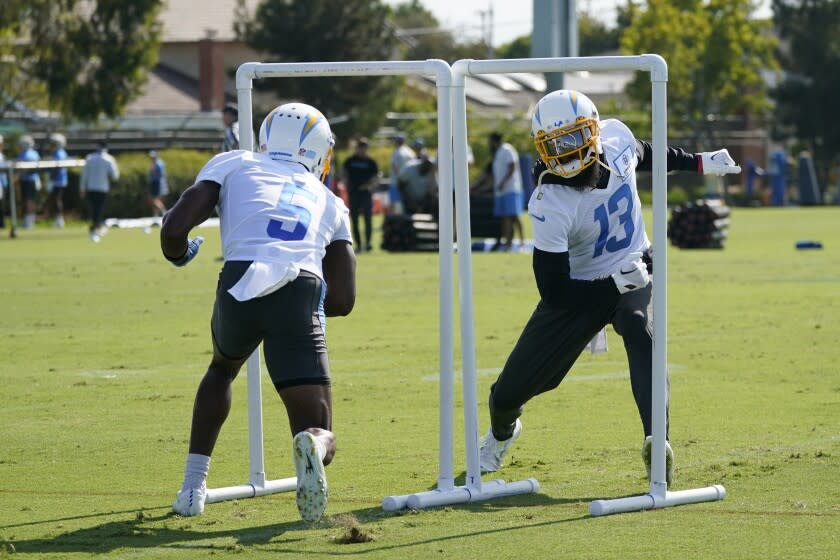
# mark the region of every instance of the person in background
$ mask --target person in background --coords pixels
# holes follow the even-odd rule
[[[232,103],[227,103],[223,109],[222,114],[222,120],[225,127],[223,140],[221,147],[222,152],[230,151],[239,149],[239,136],[238,109],[237,105]]]
[[[394,214],[402,214],[404,209],[404,205],[401,199],[401,194],[397,183],[399,175],[404,166],[410,161],[416,158],[416,154],[412,149],[405,145],[405,135],[401,132],[399,132],[393,137],[394,149],[391,156],[390,165],[390,179],[389,196],[391,203],[391,212]]]
[[[536,187],[527,206],[534,232],[533,270],[540,299],[495,383],[491,386],[489,402],[491,425],[480,446],[480,464],[482,472],[496,472],[523,428],[520,419],[524,407],[532,398],[558,387],[583,350],[609,323],[622,338],[629,366],[630,383],[644,435],[641,455],[650,478],[652,443],[652,325],[650,272],[654,264],[643,256],[650,253],[636,181],[636,172],[652,170],[653,149],[649,142],[637,140],[629,128],[618,119],[601,120],[593,101],[575,90],[557,90],[543,97],[536,105],[532,119],[532,136],[539,159],[533,170]],[[667,147],[667,169],[719,175],[741,172],[726,150],[693,154],[679,148]],[[666,442],[666,483],[672,484],[674,456],[670,444]]]
[[[418,159],[422,157],[427,151],[425,140],[421,137],[417,137],[411,144],[411,148],[416,155],[415,157]]]
[[[63,228],[65,224],[63,213],[64,207],[63,205],[64,197],[68,183],[68,171],[66,167],[52,168],[49,173],[49,181],[48,188],[53,208],[55,215],[53,227],[59,228]],[[66,145],[66,137],[62,134],[58,133],[54,133],[49,136],[50,145],[52,149],[51,157],[55,161],[63,161],[68,159],[68,155],[65,149]]]
[[[152,211],[154,217],[162,216],[166,211],[166,207],[162,198],[168,194],[168,188],[165,168],[165,164],[157,151],[151,150],[148,155],[149,155],[151,162],[148,174],[148,191],[146,199],[146,204]]]
[[[493,215],[501,219],[501,236],[492,250],[509,250],[512,246],[513,237],[515,232],[519,234],[520,242],[524,244],[524,235],[522,226],[519,216],[524,206],[522,185],[518,160],[518,153],[512,145],[504,142],[501,134],[493,131],[488,138],[488,145],[491,156],[491,160],[477,180],[470,186],[471,190],[482,190],[491,184],[493,196]]]
[[[344,161],[343,170],[350,203],[349,208],[354,238],[358,240],[359,246],[359,252],[370,251],[372,234],[372,190],[376,185],[379,179],[379,170],[376,162],[368,154],[369,143],[366,137],[357,138],[354,154]],[[360,237],[359,220],[360,216],[364,218],[365,230],[364,238]]]
[[[98,150],[87,156],[80,180],[80,195],[86,196],[91,208],[91,223],[89,231],[91,241],[98,243],[107,230],[104,224],[104,209],[111,182],[119,178],[119,170],[115,159],[108,153],[106,144],[100,141]]]
[[[418,158],[410,161],[403,167],[398,178],[398,184],[407,214],[425,213],[438,214],[438,187],[435,162],[430,159],[426,151],[422,149]]]
[[[41,183],[39,174],[37,170],[23,170],[18,173],[18,178],[20,187],[23,206],[23,227],[27,229],[35,227],[36,218],[35,215],[37,193],[41,187]],[[29,135],[22,135],[19,140],[20,151],[17,160],[21,162],[35,162],[40,161],[40,154],[35,150],[33,137]]]
[[[495,132],[489,136],[489,146],[493,157],[492,161],[494,193],[494,215],[501,218],[502,226],[503,249],[511,247],[515,231],[519,236],[520,240],[524,245],[524,234],[519,215],[522,211],[524,206],[522,186],[517,152],[513,146],[503,141],[502,134]]]
[[[164,257],[175,266],[185,266],[195,257],[204,238],[189,239],[189,233],[218,209],[224,258],[211,320],[213,356],[196,393],[183,483],[172,509],[183,517],[202,514],[207,496],[206,480],[215,443],[231,408],[232,384],[243,364],[261,343],[269,376],[286,409],[292,438],[292,458],[296,467],[298,511],[305,521],[316,522],[322,517],[328,502],[328,487],[324,467],[332,462],[336,449],[332,423],[332,399],[328,351],[325,337],[326,317],[349,315],[355,303],[355,261],[347,209],[343,202],[322,183],[329,169],[333,140],[328,121],[317,109],[302,103],[290,103],[277,107],[266,116],[259,133],[259,152],[237,150],[216,155],[200,171],[195,181],[162,220],[161,247]]]

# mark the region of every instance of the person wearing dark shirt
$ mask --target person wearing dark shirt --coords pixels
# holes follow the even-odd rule
[[[359,252],[371,251],[372,222],[372,191],[379,179],[379,170],[376,162],[368,154],[368,140],[363,137],[357,140],[354,154],[345,161],[343,167],[344,177],[349,197],[349,208],[354,238],[359,241]],[[364,218],[365,230],[365,237],[360,236],[359,221],[360,214]]]

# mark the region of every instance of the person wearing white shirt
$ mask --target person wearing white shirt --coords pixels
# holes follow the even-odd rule
[[[327,506],[328,488],[324,467],[332,461],[336,447],[332,429],[331,382],[325,334],[327,316],[349,315],[355,303],[355,261],[348,210],[342,200],[322,183],[329,170],[333,139],[327,119],[315,108],[301,103],[288,103],[271,110],[260,128],[260,153],[238,150],[221,153],[209,161],[162,221],[161,248],[166,259],[176,266],[184,266],[195,257],[204,238],[188,239],[189,232],[218,210],[224,263],[220,274],[211,321],[213,357],[196,393],[184,480],[172,509],[181,516],[201,515],[207,496],[206,482],[211,454],[231,406],[231,385],[245,361],[262,342],[268,373],[287,410],[297,479],[297,507],[305,522],[319,521]]]
[[[390,165],[390,182],[389,195],[391,206],[391,212],[394,214],[402,214],[404,210],[404,206],[398,186],[398,178],[405,164],[417,157],[414,151],[405,144],[405,135],[400,132],[393,137],[394,149],[391,156]]]
[[[514,232],[518,233],[521,242],[524,242],[524,235],[519,215],[523,210],[523,192],[519,167],[517,151],[509,143],[503,142],[501,133],[495,132],[489,136],[489,144],[490,150],[493,155],[492,164],[492,174],[494,198],[494,216],[499,217],[502,223],[502,240],[503,248],[511,248]]]
[[[119,169],[115,159],[107,151],[107,146],[101,142],[98,150],[87,156],[80,180],[80,194],[87,197],[91,207],[91,216],[90,237],[92,241],[99,242],[106,229],[104,225],[104,209],[111,182],[119,179]]]
[[[557,388],[590,342],[610,323],[622,340],[627,357],[631,388],[645,437],[641,454],[650,477],[652,442],[652,326],[651,307],[653,262],[637,189],[636,172],[652,170],[653,149],[650,143],[637,139],[624,123],[616,119],[601,120],[593,102],[579,91],[557,90],[538,101],[532,119],[532,135],[539,159],[533,170],[536,187],[527,206],[534,232],[533,270],[540,299],[491,390],[489,401],[491,426],[481,443],[480,462],[482,472],[496,472],[523,428],[520,417],[527,402],[541,394]],[[689,153],[679,148],[667,147],[667,170],[721,175],[741,172],[725,148],[714,152]],[[666,441],[666,483],[671,486],[674,469],[674,453]]]

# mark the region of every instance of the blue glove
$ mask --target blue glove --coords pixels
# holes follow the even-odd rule
[[[201,245],[203,244],[204,240],[203,236],[198,236],[193,239],[188,241],[188,246],[184,255],[177,259],[169,259],[172,264],[178,267],[186,266],[197,254]]]

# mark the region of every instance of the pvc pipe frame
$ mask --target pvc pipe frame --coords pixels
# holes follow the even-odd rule
[[[451,70],[449,65],[441,60],[421,61],[336,62],[332,63],[245,63],[238,68],[236,78],[240,127],[240,148],[251,150],[255,148],[252,97],[252,83],[254,78],[286,77],[407,75],[430,75],[435,77],[438,91],[438,146],[448,146],[451,142]],[[452,197],[443,195],[452,191],[452,173],[440,173],[439,229],[440,243],[440,341],[440,466],[439,488],[449,491],[454,488],[452,441],[453,426],[452,413],[454,406],[454,343],[452,310],[454,306],[453,243],[453,210]],[[208,490],[208,503],[290,490],[295,487],[295,478],[278,481],[265,481],[259,348],[249,358],[247,363],[250,473],[250,482],[244,485]],[[452,152],[443,148],[439,154],[439,169],[452,169]]]
[[[662,257],[656,260],[656,281],[653,288],[654,335],[653,340],[652,428],[653,437],[650,492],[644,496],[594,501],[589,507],[592,516],[724,499],[726,490],[721,485],[677,492],[668,492],[665,477],[667,326],[667,259],[665,255],[667,244],[667,166],[666,162],[667,134],[667,63],[657,54],[644,54],[635,56],[581,57],[493,60],[459,60],[453,66],[453,91],[463,87],[465,75],[513,72],[532,72],[638,70],[650,72],[652,85],[653,209],[653,245],[660,247]],[[464,377],[465,416],[475,414],[475,367],[473,325],[471,264],[468,251],[459,251],[460,266],[462,353]],[[452,111],[458,118],[454,125],[455,161],[464,163],[456,168],[456,184],[467,180],[466,157],[466,121],[465,100],[457,100]],[[479,475],[477,451],[477,431],[470,428],[477,420],[465,419],[468,466],[467,481],[475,481]],[[456,191],[456,199],[459,239],[469,239],[469,192]]]
[[[453,462],[454,354],[453,311],[454,301],[452,205],[450,194],[455,186],[455,204],[459,211],[456,217],[457,239],[470,240],[465,81],[465,75],[514,72],[550,72],[584,70],[640,70],[650,72],[652,84],[653,204],[654,246],[667,247],[666,161],[665,157],[667,130],[666,96],[667,64],[659,55],[646,54],[637,56],[583,57],[497,60],[460,60],[451,67],[442,60],[315,63],[245,63],[239,67],[236,77],[240,119],[240,148],[253,150],[252,79],[268,77],[391,75],[423,74],[435,76],[437,84],[439,169],[451,172],[439,174],[440,248],[440,472],[436,490],[408,495],[386,497],[381,504],[386,511],[461,503],[538,491],[539,485],[535,479],[510,483],[498,480],[482,484],[479,465],[475,346],[473,319],[471,248],[467,241],[458,251],[465,439],[467,459],[466,486],[454,487]],[[665,479],[665,432],[667,340],[667,258],[657,260],[657,279],[653,291],[654,328],[652,408],[653,436],[650,493],[641,496],[594,501],[589,508],[593,516],[723,499],[726,491],[721,485],[669,493]],[[290,489],[281,481],[266,481],[263,464],[263,441],[259,357],[257,349],[248,361],[249,438],[251,469],[251,484],[208,491],[208,502],[259,495]],[[443,148],[452,143],[452,152]]]

